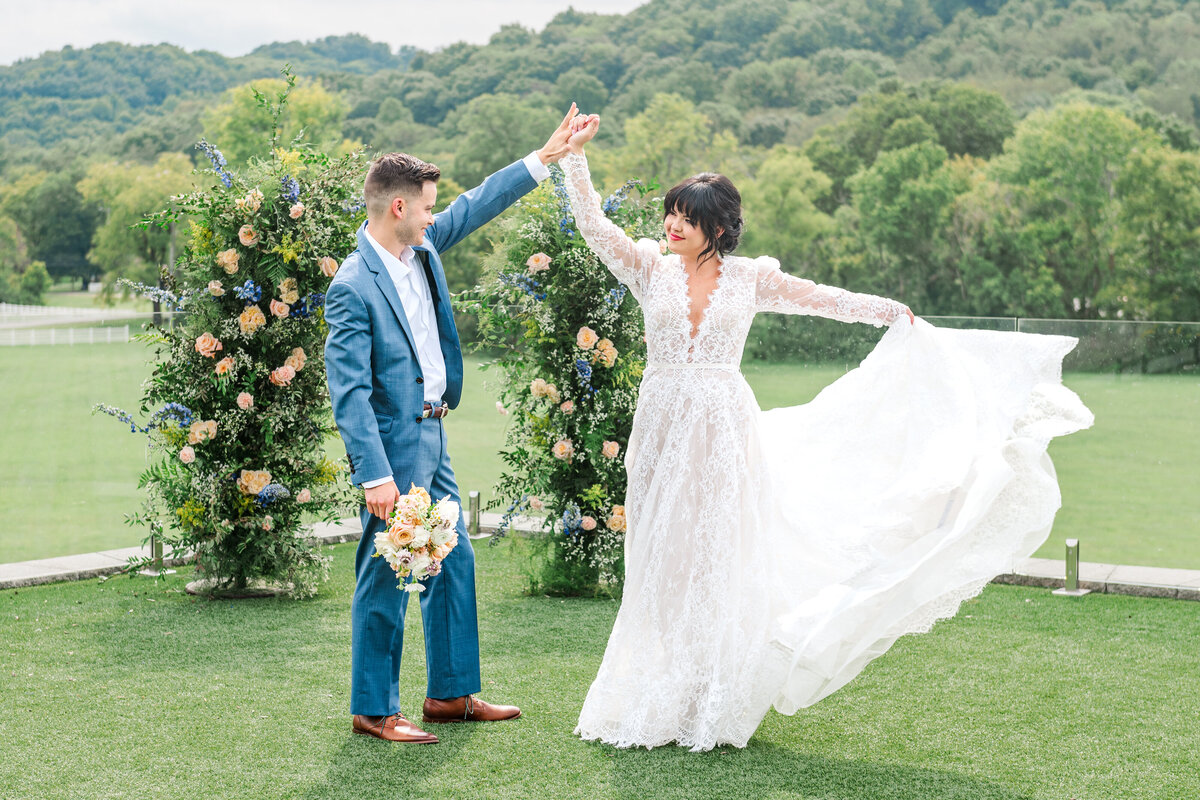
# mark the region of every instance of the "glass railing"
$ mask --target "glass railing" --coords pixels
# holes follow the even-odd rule
[[[1079,538],[1083,560],[1200,569],[1200,413],[1200,324],[933,317],[928,320],[939,326],[1071,335],[1081,340],[1065,364],[1065,381],[1096,414],[1094,428],[1055,441],[1050,448],[1063,493],[1063,504],[1050,539],[1037,555],[1061,559],[1064,538]],[[0,506],[6,513],[0,532],[0,563],[139,545],[146,532],[123,524],[125,515],[138,510],[142,497],[136,481],[149,462],[145,438],[110,417],[91,413],[99,401],[137,413],[153,353],[146,345],[130,341],[151,319],[150,315],[74,309],[58,313],[0,308],[0,399],[7,423],[0,427]],[[763,408],[804,403],[867,355],[884,331],[863,325],[846,325],[813,318],[764,315],[754,323],[742,367]],[[487,357],[468,354],[463,404],[445,420],[458,481],[463,494],[478,489],[487,502],[501,469],[506,417],[498,413],[490,383],[499,376],[479,369]],[[326,444],[337,458],[345,452],[336,438]]]

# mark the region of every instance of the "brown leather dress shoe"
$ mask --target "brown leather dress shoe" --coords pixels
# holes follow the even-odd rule
[[[376,717],[361,715],[354,715],[352,721],[352,733],[371,736],[388,741],[405,743],[428,744],[438,743],[437,737],[422,730],[409,721],[401,713],[384,717]]]
[[[470,695],[446,700],[426,698],[423,705],[423,723],[445,723],[495,721],[514,719],[521,716],[521,710],[514,706],[493,705]]]

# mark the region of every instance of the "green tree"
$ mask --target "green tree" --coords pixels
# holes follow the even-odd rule
[[[473,187],[488,175],[539,147],[545,142],[546,132],[554,129],[563,115],[545,105],[521,99],[514,96],[485,94],[471,100],[448,117],[443,129],[456,137],[453,174],[456,181],[465,187]]]
[[[713,134],[710,122],[691,102],[676,94],[660,94],[655,96],[645,111],[626,121],[625,126],[626,143],[612,158],[611,173],[624,177],[633,176],[648,181],[657,180],[662,186],[669,186],[688,175],[698,167],[712,169],[721,161],[713,152],[729,146],[729,134]]]
[[[1117,188],[1132,153],[1160,147],[1158,136],[1141,128],[1117,111],[1074,103],[1045,112],[1036,112],[1019,125],[1003,156],[992,161],[991,176],[1012,189],[1014,200],[1022,211],[1021,232],[1035,242],[1064,292],[1065,314],[1093,319],[1100,314],[1100,299],[1118,279],[1117,236],[1121,207]]]
[[[167,265],[173,233],[160,227],[140,224],[148,216],[166,205],[170,198],[191,188],[191,164],[183,154],[163,154],[152,166],[114,162],[93,163],[78,188],[87,201],[96,203],[102,210],[104,221],[97,229],[88,258],[105,276],[104,296],[111,297],[119,279],[124,278],[150,285],[158,285],[161,268]]]
[[[264,148],[269,141],[272,123],[270,114],[256,98],[256,91],[271,98],[286,90],[287,82],[282,79],[265,79],[241,85],[227,91],[222,102],[203,114],[205,137],[216,144],[230,162],[244,162],[252,155],[265,156]],[[305,140],[321,147],[335,148],[342,143],[342,127],[348,110],[346,101],[315,83],[304,83],[295,87],[290,96],[287,109],[281,117],[277,146],[285,146],[303,131]]]
[[[43,262],[53,279],[68,277],[79,279],[85,289],[94,269],[86,257],[99,220],[99,214],[95,204],[83,197],[77,188],[77,183],[83,176],[82,169],[72,164],[53,170],[27,172],[4,188],[0,196],[0,212],[13,220],[19,228],[31,259]]]
[[[1101,305],[1124,311],[1134,318],[1200,321],[1200,154],[1180,153],[1164,147],[1131,152],[1117,181],[1116,189],[1121,201],[1116,238],[1116,249],[1122,277],[1101,300]]]
[[[746,229],[741,250],[752,255],[765,254],[777,257],[786,271],[809,275],[818,269],[812,258],[812,242],[818,237],[831,231],[834,221],[815,204],[830,191],[832,181],[813,167],[812,163],[795,148],[781,145],[773,148],[760,166],[756,178],[742,184],[742,195],[745,208]]]
[[[949,289],[933,262],[940,234],[954,191],[949,173],[942,168],[948,158],[945,149],[933,142],[923,142],[900,149],[882,152],[871,167],[851,179],[850,183],[859,217],[862,236],[867,244],[880,289],[919,307],[934,306]]]

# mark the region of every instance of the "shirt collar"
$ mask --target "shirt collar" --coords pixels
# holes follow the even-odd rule
[[[374,248],[387,269],[391,272],[398,271],[399,276],[406,276],[411,270],[410,264],[416,253],[411,246],[405,246],[398,259],[381,245],[370,233],[368,229],[364,226],[363,232],[368,241]]]

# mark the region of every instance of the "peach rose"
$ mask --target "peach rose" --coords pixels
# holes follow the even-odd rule
[[[262,528],[264,531],[268,531],[272,530],[274,525],[272,515],[267,515],[262,523]]]
[[[214,358],[216,352],[223,349],[222,343],[218,340],[209,332],[205,332],[195,340],[195,350],[203,356],[210,358]]]
[[[271,481],[271,474],[265,470],[247,470],[243,469],[240,472],[237,482],[238,487],[244,494],[253,495],[259,494]]]
[[[552,259],[544,253],[540,252],[533,255],[527,260],[526,264],[528,268],[528,273],[531,274],[548,269]]]
[[[432,501],[428,492],[425,488],[416,486],[415,484],[410,484],[410,490],[408,494],[416,499],[420,504],[421,508],[427,507]]]
[[[536,511],[542,511],[544,508],[544,502],[538,496],[533,496],[528,499],[528,503],[531,510]]]
[[[276,386],[287,387],[296,376],[296,370],[292,367],[286,364],[274,370],[270,374],[270,382]]]
[[[577,334],[577,345],[582,349],[587,350],[592,348],[598,342],[599,338],[595,331],[590,328],[585,326],[580,328]]]
[[[266,324],[267,320],[261,309],[256,305],[252,305],[245,308],[239,316],[239,325],[243,334],[251,334]]]
[[[626,510],[624,505],[613,505],[611,512],[613,515],[626,516]]]
[[[222,267],[225,272],[230,275],[235,274],[239,268],[239,255],[236,250],[231,248],[218,253],[216,258],[218,265]]]
[[[319,266],[321,271],[324,276],[332,278],[339,268],[339,263],[331,257],[325,256],[319,260]]]
[[[215,437],[217,426],[215,420],[209,420],[207,421],[199,421],[193,422],[189,428],[189,433],[188,440],[190,444],[197,444]]]
[[[220,281],[214,280],[209,282],[207,287],[210,294],[215,297],[221,297],[225,292]]]
[[[270,313],[280,319],[286,318],[290,313],[290,306],[273,298],[270,302],[269,307]]]
[[[252,408],[254,404],[254,398],[249,392],[241,392],[237,397],[236,401],[239,408],[243,410],[248,410]]]
[[[289,212],[290,219],[297,220],[302,216],[305,210],[304,204],[297,202],[290,207]]]
[[[241,244],[247,247],[251,247],[255,245],[259,242],[259,235],[250,224],[244,224],[239,230],[238,236]]]
[[[613,367],[615,365],[617,358],[617,353],[616,349],[611,347],[604,350],[599,351],[598,360],[604,367],[609,368]]]
[[[606,525],[610,530],[619,532],[626,530],[627,524],[626,517],[622,514],[612,514],[606,522]]]
[[[388,530],[388,539],[397,547],[405,547],[413,542],[414,536],[414,527],[409,524],[399,524],[392,527]]]
[[[561,412],[567,414],[572,414],[575,409],[575,404],[570,400],[565,400],[559,407]]]
[[[561,460],[570,460],[574,453],[574,446],[570,439],[561,439],[553,445],[552,450],[553,456]]]
[[[602,455],[608,459],[612,459],[616,458],[620,451],[620,445],[614,441],[604,441],[602,447]]]
[[[185,464],[190,464],[194,462],[195,458],[195,452],[192,446],[185,446],[180,450],[179,455],[180,460]]]
[[[593,517],[585,515],[581,520],[581,527],[587,531],[591,531],[595,529],[597,525],[597,521]]]
[[[432,552],[432,556],[434,559],[441,560],[445,559],[449,554],[453,548],[447,542],[434,548]]]
[[[227,356],[217,363],[214,368],[214,372],[218,377],[222,377],[228,374],[233,369],[234,361],[231,356]]]
[[[296,501],[301,504],[305,504],[311,502],[312,498],[311,491],[307,488],[305,488],[296,494]]]
[[[296,347],[291,351],[291,355],[285,360],[285,364],[292,367],[297,372],[301,371],[306,363],[306,355],[302,347]]]

